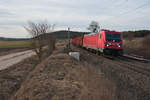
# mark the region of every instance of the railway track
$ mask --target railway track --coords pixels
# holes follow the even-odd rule
[[[148,59],[142,58],[144,57],[140,57],[133,55],[135,56],[124,54],[122,57],[126,59],[129,59],[142,62],[146,63],[150,63],[150,60]],[[121,57],[120,58],[121,60]]]
[[[150,66],[148,66],[149,63],[150,65],[150,60],[147,59],[134,57],[125,55],[126,56],[117,56],[117,57],[106,55],[100,55],[96,56],[99,58],[99,56],[101,56],[107,59],[104,60],[111,60],[124,68],[128,68],[130,70],[134,71],[138,73],[140,73],[149,77],[150,77]],[[148,65],[146,66],[145,67],[146,64]]]
[[[85,52],[87,52],[95,57],[97,57],[97,59],[103,59],[107,61],[108,60],[114,63],[119,65],[123,68],[125,68],[133,71],[137,73],[139,73],[148,77],[150,77],[150,66],[147,65],[150,63],[149,60],[145,59],[138,59],[137,57],[135,58],[136,57],[126,56],[120,56],[116,57],[107,55],[98,55],[94,53],[87,51]],[[82,48],[77,48],[80,49]]]
[[[130,70],[132,70],[136,72],[147,76],[148,77],[150,77],[150,67],[148,66],[143,66],[140,64],[142,63],[138,64],[139,62],[135,62],[131,59],[129,59],[125,57],[126,58],[122,57],[117,58],[119,57],[115,58],[114,62],[118,64],[122,67],[126,67],[127,68]],[[135,65],[135,63],[136,63],[136,64]]]
[[[149,63],[148,60],[140,60],[135,58],[124,56],[112,57],[114,56],[107,56],[103,55],[103,57],[108,58],[108,60],[112,60],[113,62],[118,64],[119,65],[124,68],[127,68],[128,69],[136,72],[147,76],[148,77],[150,77],[150,66],[148,66]],[[144,62],[145,64],[141,64]],[[146,64],[147,63],[147,66],[145,66]]]

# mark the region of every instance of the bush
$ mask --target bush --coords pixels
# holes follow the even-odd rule
[[[150,47],[150,35],[149,35],[145,37],[144,36],[143,45],[145,45],[143,46]]]
[[[121,33],[123,33],[123,37],[127,39],[131,39],[139,37],[144,37],[150,35],[150,30],[141,30],[139,31],[126,31]]]

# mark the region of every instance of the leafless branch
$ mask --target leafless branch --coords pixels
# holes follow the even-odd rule
[[[32,39],[31,41],[33,49],[36,53],[39,58],[40,62],[42,57],[42,56],[45,50],[44,51],[44,47],[48,46],[49,47],[55,45],[53,44],[49,43],[53,41],[52,37],[51,39],[50,37],[49,39],[45,36],[47,32],[48,33],[51,29],[51,25],[48,24],[47,21],[42,21],[38,23],[32,22],[33,21],[28,21],[28,26],[26,27],[24,27],[29,33],[30,34]]]

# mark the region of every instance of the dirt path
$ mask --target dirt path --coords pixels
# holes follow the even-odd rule
[[[6,69],[7,68],[15,64],[16,64],[21,61],[24,60],[24,59],[32,56],[36,54],[31,50],[27,50],[27,51],[20,52],[7,55],[3,56],[0,56],[0,70]]]

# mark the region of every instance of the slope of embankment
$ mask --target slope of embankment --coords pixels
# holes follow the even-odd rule
[[[23,83],[20,88],[17,92],[11,99],[14,100],[116,100],[116,89],[115,84],[114,84],[106,78],[104,78],[103,74],[87,64],[83,64],[81,61],[77,61],[69,56],[65,53],[64,54],[63,48],[56,48],[56,49],[53,54],[40,64],[32,71],[28,77]]]

